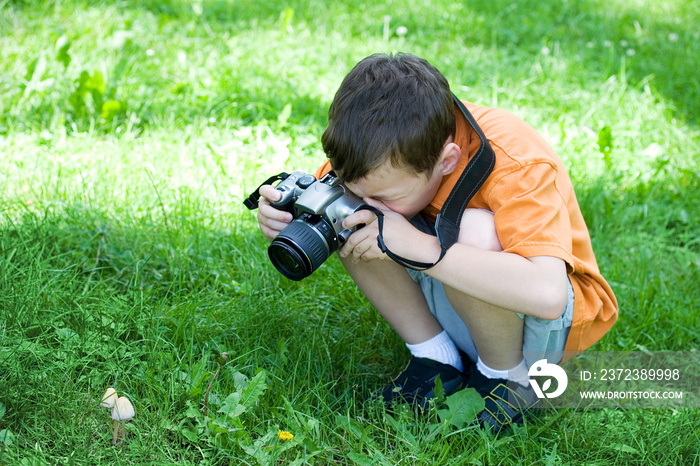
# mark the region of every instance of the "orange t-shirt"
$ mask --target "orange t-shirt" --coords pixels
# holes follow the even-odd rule
[[[517,254],[524,257],[543,256],[557,257],[565,261],[575,295],[573,320],[564,351],[582,351],[596,342],[610,329],[617,319],[618,305],[612,289],[600,273],[593,251],[589,234],[579,207],[571,181],[565,168],[553,150],[533,128],[517,117],[504,110],[477,106],[468,102],[464,102],[485,134],[495,154],[495,166],[483,185],[470,201],[467,207],[486,209],[494,213],[496,230],[504,252]],[[456,108],[457,121],[455,141],[462,150],[462,157],[457,168],[452,174],[445,176],[435,197],[422,212],[433,221],[471,157],[479,147],[479,138]],[[317,179],[331,169],[327,161],[316,173]]]

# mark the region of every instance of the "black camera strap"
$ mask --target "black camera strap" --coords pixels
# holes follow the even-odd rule
[[[372,210],[378,217],[378,245],[381,251],[394,261],[403,266],[417,270],[426,270],[433,267],[442,260],[448,249],[456,243],[459,237],[461,218],[470,200],[480,188],[493,169],[495,162],[495,155],[486,137],[473,116],[459,99],[453,95],[453,101],[474,131],[480,139],[480,146],[463,171],[437,216],[435,224],[436,233],[441,249],[440,257],[433,263],[419,262],[404,258],[393,253],[387,248],[383,238],[383,213],[374,207],[367,206],[367,210]]]
[[[283,181],[289,177],[289,173],[283,172],[282,173],[272,176],[264,182],[253,192],[245,199],[243,203],[249,210],[253,210],[258,208],[259,201],[260,195],[259,191],[262,186],[269,185],[277,181]]]

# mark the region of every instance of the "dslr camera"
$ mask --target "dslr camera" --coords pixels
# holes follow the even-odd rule
[[[280,201],[271,202],[272,207],[292,213],[294,219],[272,242],[268,249],[270,260],[280,273],[291,280],[300,280],[308,276],[321,266],[329,257],[345,243],[351,234],[363,225],[359,225],[352,228],[342,228],[342,222],[347,216],[366,207],[365,203],[346,188],[332,171],[318,180],[312,175],[299,171],[295,171],[287,176],[274,188],[282,194]]]

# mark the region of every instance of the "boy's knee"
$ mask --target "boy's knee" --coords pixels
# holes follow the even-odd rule
[[[503,249],[498,238],[495,227],[494,214],[488,210],[470,208],[465,210],[462,218],[459,238],[458,243],[467,245],[484,250],[497,251],[502,251]]]

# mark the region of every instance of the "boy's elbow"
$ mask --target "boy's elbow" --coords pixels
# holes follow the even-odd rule
[[[568,295],[566,285],[553,284],[544,288],[541,295],[540,316],[538,317],[548,320],[555,320],[562,316],[566,308]]]
[[[537,284],[533,287],[537,294],[535,298],[537,306],[532,315],[548,320],[554,320],[562,316],[566,308],[568,297],[568,277],[566,271],[566,265],[563,260],[555,257],[545,256],[531,257],[530,259],[536,267],[532,271]]]

